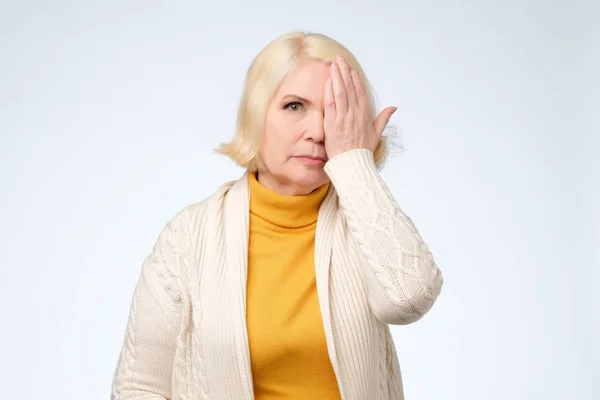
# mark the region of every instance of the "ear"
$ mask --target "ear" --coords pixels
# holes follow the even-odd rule
[[[396,111],[398,107],[388,107],[381,112],[377,117],[373,123],[375,131],[378,136],[381,136],[391,117]]]

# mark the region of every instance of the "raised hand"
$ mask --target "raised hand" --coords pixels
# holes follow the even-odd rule
[[[382,133],[392,115],[398,107],[388,107],[381,112],[373,122],[368,101],[362,82],[358,73],[348,65],[342,57],[338,56],[336,61],[331,64],[330,76],[325,85],[324,97],[325,101],[324,110],[324,120],[325,146],[328,157],[330,159],[341,153],[355,149],[364,148],[374,151]]]

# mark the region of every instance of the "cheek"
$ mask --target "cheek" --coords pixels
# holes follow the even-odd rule
[[[265,124],[264,141],[264,151],[270,153],[270,158],[275,158],[281,160],[286,160],[295,153],[296,146],[302,137],[301,119],[287,116],[283,112],[270,115]]]
[[[265,121],[265,124],[260,149],[261,158],[267,169],[274,173],[280,170],[282,165],[287,159],[286,154],[287,152],[283,145],[284,132],[281,131],[279,121],[271,116]]]

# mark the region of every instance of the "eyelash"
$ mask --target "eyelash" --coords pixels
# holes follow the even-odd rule
[[[295,101],[296,102],[291,102],[286,104],[283,108],[294,112],[300,111],[298,109],[294,110],[291,109],[290,106],[296,104],[294,105],[298,105],[298,107],[302,107],[302,103]]]

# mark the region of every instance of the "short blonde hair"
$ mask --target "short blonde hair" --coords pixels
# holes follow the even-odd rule
[[[301,59],[310,58],[329,63],[334,62],[337,55],[343,56],[351,68],[355,69],[361,77],[371,109],[371,116],[376,117],[374,96],[371,86],[360,65],[352,53],[340,43],[325,35],[316,33],[291,32],[278,37],[261,50],[252,62],[247,72],[243,91],[238,110],[236,132],[231,142],[221,144],[215,151],[220,154],[228,156],[238,165],[247,170],[254,171],[262,169],[263,165],[259,157],[259,152],[267,109],[273,97],[283,81],[296,67]],[[381,167],[387,156],[387,147],[386,138],[382,136],[374,153],[374,159],[377,166]]]

